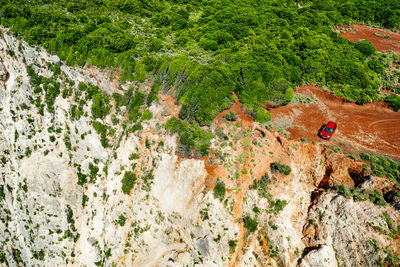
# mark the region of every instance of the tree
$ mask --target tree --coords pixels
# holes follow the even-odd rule
[[[261,107],[260,107],[256,109],[255,121],[261,123],[265,123],[271,120],[271,116],[270,113],[269,113]]]
[[[218,50],[218,44],[215,40],[205,39],[207,38],[202,38],[199,43],[200,47],[201,47],[205,50],[210,50],[214,51]]]
[[[368,56],[372,55],[376,50],[376,49],[372,44],[370,41],[366,40],[361,40],[354,44],[354,46],[355,48],[365,55]]]
[[[292,98],[293,100],[294,94],[293,89],[290,87],[288,87],[285,92],[285,99],[283,103],[285,105],[286,105],[291,102]]]

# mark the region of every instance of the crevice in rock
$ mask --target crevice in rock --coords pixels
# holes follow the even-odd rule
[[[361,171],[361,172],[351,168],[347,170],[350,176],[354,182],[355,186],[356,187],[362,183],[366,180],[368,176],[365,175],[363,171]]]
[[[322,189],[318,188],[314,190],[311,194],[311,204],[308,209],[309,211],[314,204],[312,203],[316,200],[318,200],[318,199],[322,194],[325,191]]]
[[[7,70],[4,66],[1,60],[0,63],[0,81],[4,82],[4,84],[7,82],[10,76],[9,72]]]
[[[305,248],[301,256],[297,262],[297,266],[300,265],[304,257],[314,250],[321,248],[321,245],[316,245],[314,241],[317,239],[319,232],[318,226],[315,225],[314,219],[310,218],[309,214],[312,208],[318,203],[319,199],[323,193],[327,190],[332,187],[331,181],[330,181],[333,170],[332,166],[327,165],[325,169],[325,173],[323,177],[320,181],[315,189],[311,192],[310,199],[310,203],[307,210],[307,216],[302,230],[303,236],[302,240],[306,247]]]
[[[400,198],[397,194],[398,191],[399,193],[399,189],[393,189],[391,190],[386,190],[386,193],[384,189],[384,193],[383,196],[385,200],[385,201],[392,205],[396,210],[400,210]]]
[[[265,133],[262,129],[256,128],[256,131],[258,131],[264,139],[265,136]]]
[[[276,138],[278,142],[282,145],[284,144],[282,144],[282,140],[279,136]]]
[[[331,175],[333,171],[333,168],[331,166],[327,166],[325,170],[325,172],[324,176],[320,182],[317,187],[320,189],[324,189],[325,190],[330,188],[331,187],[330,180]]]
[[[309,211],[314,204],[315,201],[317,201],[324,191],[332,187],[331,183],[330,182],[330,178],[333,171],[333,169],[331,166],[327,166],[325,170],[325,173],[323,177],[319,183],[317,187],[311,194],[311,202],[309,207],[308,210]]]
[[[317,245],[319,246],[311,246],[304,248],[303,252],[301,256],[298,260],[297,262],[297,266],[301,266],[300,265],[305,256],[307,256],[310,252],[321,248],[321,245]]]

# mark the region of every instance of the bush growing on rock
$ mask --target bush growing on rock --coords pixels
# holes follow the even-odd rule
[[[391,180],[394,181],[400,182],[400,164],[396,161],[395,160],[378,155],[378,156],[371,155],[367,153],[361,153],[360,156],[361,159],[370,162],[372,170],[374,175],[381,177],[386,177]]]
[[[370,201],[379,206],[386,206],[387,204],[383,197],[381,192],[375,189],[369,193],[369,197]]]
[[[250,232],[248,233],[252,233],[256,231],[258,227],[258,222],[256,218],[254,218],[254,219],[247,215],[248,216],[244,217],[244,225],[247,229]]]
[[[214,188],[214,197],[221,200],[222,201],[224,199],[226,191],[225,184],[222,182],[218,180],[217,180],[216,184]]]
[[[236,251],[237,241],[238,240],[229,240],[228,244],[230,249],[230,254],[234,253]]]
[[[122,190],[125,194],[129,195],[131,190],[133,187],[136,181],[136,176],[134,173],[127,171],[124,175],[122,181],[121,179],[122,185]]]
[[[271,170],[276,171],[278,171],[284,174],[285,175],[289,175],[291,171],[291,168],[289,166],[281,164],[282,163],[276,162],[274,162],[270,164]]]
[[[344,185],[340,185],[335,188],[338,193],[343,195],[344,196],[348,198],[351,198],[352,194],[351,196],[351,193],[348,188]]]
[[[270,200],[269,203],[269,208],[271,208],[267,211],[270,213],[272,213],[276,215],[280,213],[279,212],[283,210],[283,208],[287,205],[287,201],[285,200],[281,200],[279,199],[275,201],[274,200]]]
[[[266,173],[258,180],[254,180],[253,184],[249,186],[249,189],[252,189],[257,190],[259,196],[262,197],[266,197],[267,195],[267,186],[271,183],[271,179],[270,181],[269,177],[268,173]]]

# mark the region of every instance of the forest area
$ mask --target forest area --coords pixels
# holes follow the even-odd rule
[[[250,114],[264,122],[269,114],[261,107],[267,100],[282,105],[289,103],[293,97],[293,88],[304,83],[318,84],[349,100],[362,104],[385,99],[379,91],[384,70],[391,67],[383,55],[377,52],[370,42],[365,40],[354,43],[340,37],[332,30],[333,26],[358,22],[393,29],[400,29],[400,1],[379,1],[355,0],[325,1],[312,0],[295,2],[290,0],[216,0],[212,1],[162,0],[92,0],[0,0],[0,23],[32,45],[41,45],[51,53],[56,54],[68,65],[93,65],[103,68],[121,68],[121,80],[144,81],[145,77],[152,77],[158,87],[165,91],[174,85],[174,95],[182,107],[179,118],[201,126],[210,125],[217,113],[229,107],[234,101],[234,92]],[[400,100],[393,96],[389,99],[393,107],[398,109]]]

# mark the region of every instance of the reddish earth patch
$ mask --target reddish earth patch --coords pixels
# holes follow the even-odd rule
[[[293,122],[291,127],[285,129],[291,133],[289,139],[297,140],[304,138],[332,146],[341,147],[344,151],[367,152],[387,155],[396,158],[400,159],[400,112],[396,112],[389,108],[386,103],[379,102],[362,105],[356,105],[332,94],[315,85],[310,85],[297,88],[296,92],[306,95],[313,96],[319,100],[317,102],[308,104],[291,104],[270,110],[273,123],[283,119]],[[323,124],[330,120],[334,121],[339,125],[331,140],[325,141],[317,136],[318,131]]]
[[[400,32],[392,32],[392,31],[375,28],[370,27],[358,24],[348,25],[340,26],[334,30],[339,30],[339,35],[348,39],[352,41],[356,42],[362,39],[369,40],[374,46],[378,51],[384,51],[391,50],[396,53],[400,54]],[[386,36],[390,36],[390,39],[384,37],[380,37],[374,34]],[[340,33],[340,30],[345,30],[345,33]]]
[[[248,115],[245,109],[242,109],[242,103],[240,103],[239,99],[236,99],[235,103],[228,109],[221,112],[215,117],[214,121],[219,127],[221,121],[225,116],[227,114],[232,111],[236,114],[237,118],[238,119],[234,122],[236,123],[240,123],[242,124],[242,128],[244,129],[251,126],[254,120],[251,116]]]
[[[181,104],[177,104],[175,103],[175,99],[173,96],[173,88],[171,88],[170,91],[170,93],[164,94],[160,92],[158,95],[160,100],[160,102],[163,106],[167,108],[169,113],[172,117],[179,117],[179,112],[181,108],[182,105]]]
[[[370,41],[377,50],[381,52],[391,50],[399,55],[400,55],[400,31],[394,32],[388,30],[375,28],[363,25],[357,24],[352,25],[346,25],[337,27],[335,30],[339,32],[339,35],[351,41],[356,42],[363,39]],[[395,93],[381,88],[381,93],[386,94],[397,94]],[[391,71],[397,71],[396,69],[397,63],[392,63]],[[386,38],[383,36],[389,36],[392,38]],[[376,34],[382,35],[378,37]],[[343,33],[339,31],[346,31]]]

